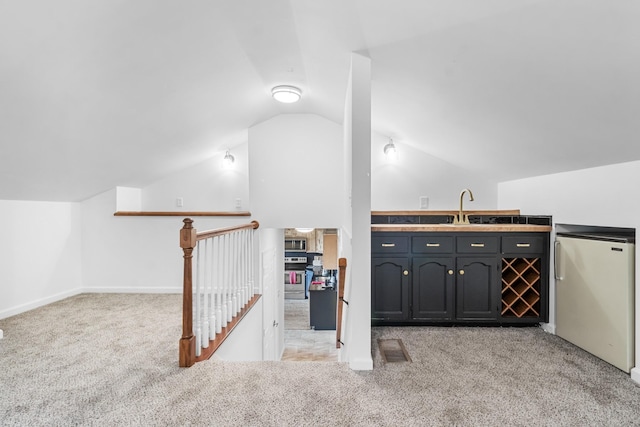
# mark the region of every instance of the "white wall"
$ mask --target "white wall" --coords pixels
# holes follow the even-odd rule
[[[459,194],[462,189],[467,188],[472,190],[475,200],[471,203],[465,198],[465,209],[495,209],[497,202],[497,189],[496,182],[455,166],[445,161],[425,153],[401,142],[394,140],[397,150],[397,157],[395,161],[388,160],[384,154],[383,148],[389,142],[388,137],[373,133],[372,137],[371,170],[372,210],[416,210],[420,208],[419,199],[421,195],[429,198],[428,209],[443,210],[457,210],[459,206]]]
[[[79,293],[82,286],[81,246],[81,206],[77,203],[36,202],[0,200],[0,278],[0,318],[8,317],[67,297]]]
[[[236,326],[233,331],[215,352],[212,358],[222,360],[238,362],[247,361],[263,361],[263,356],[262,329],[264,296],[258,300],[258,301],[245,316]]]
[[[231,168],[224,168],[221,163],[226,152],[221,152],[211,158],[193,166],[170,175],[142,189],[142,211],[222,211],[249,210],[248,143],[244,143],[229,150],[236,159]],[[176,198],[183,198],[183,206],[179,208],[176,204]],[[236,199],[240,199],[241,207],[236,208]]]
[[[182,251],[179,245],[179,231],[183,225],[183,217],[115,217],[116,191],[113,189],[82,202],[82,244],[83,286],[85,291],[96,292],[182,292]],[[251,222],[249,217],[226,217],[218,218],[194,217],[194,227],[199,231]]]
[[[251,209],[252,215],[266,227],[280,228],[295,227],[338,227],[342,219],[342,210],[339,204],[344,187],[342,169],[342,126],[316,115],[306,114],[283,114],[249,128],[249,149]]]
[[[520,207],[523,214],[537,214],[552,215],[554,223],[563,223],[602,226],[640,228],[640,200],[637,186],[640,181],[640,161],[625,163],[506,182],[498,184],[498,208]],[[636,351],[636,367],[632,372],[632,376],[636,381],[640,382],[640,342],[640,316],[636,315],[635,335]],[[550,322],[552,331],[555,325],[555,282],[551,273],[550,284]],[[636,313],[640,313],[640,292],[636,280]],[[638,271],[638,259],[636,250],[636,271]]]

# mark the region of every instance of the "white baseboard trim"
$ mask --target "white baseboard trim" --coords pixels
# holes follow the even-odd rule
[[[635,367],[631,369],[631,379],[638,384],[640,384],[640,368],[636,367]]]
[[[361,371],[373,370],[373,360],[370,356],[369,358],[359,359],[353,359],[349,360],[349,368],[353,370],[360,371]]]
[[[0,319],[8,318],[64,299],[84,293],[134,293],[167,294],[182,293],[182,287],[169,288],[167,287],[158,287],[154,288],[144,287],[133,288],[129,287],[120,287],[118,288],[79,288],[64,292],[23,304],[7,309],[0,311]]]
[[[541,323],[541,328],[546,332],[551,334],[556,335],[556,326],[555,324],[547,323]]]
[[[67,291],[44,298],[39,299],[28,303],[23,304],[7,309],[0,311],[0,319],[6,318],[29,311],[33,309],[41,307],[82,293],[82,288],[78,288],[68,291]]]
[[[154,288],[146,287],[119,287],[115,288],[110,287],[106,288],[83,288],[81,293],[127,293],[131,294],[133,293],[137,294],[141,293],[158,294],[165,294],[182,293],[183,290],[182,287],[152,287]]]
[[[0,329],[0,339],[3,339],[3,331],[4,330]]]

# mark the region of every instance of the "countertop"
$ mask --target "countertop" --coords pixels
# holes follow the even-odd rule
[[[471,224],[465,225],[443,224],[374,224],[370,227],[372,231],[398,232],[551,232],[552,226],[545,225],[525,224]]]

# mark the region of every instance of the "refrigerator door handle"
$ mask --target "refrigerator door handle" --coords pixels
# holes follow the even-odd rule
[[[559,259],[560,243],[557,239],[554,243],[554,278],[557,280],[563,280],[563,279],[559,274]]]

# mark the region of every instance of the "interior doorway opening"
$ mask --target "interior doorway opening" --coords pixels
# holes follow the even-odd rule
[[[338,350],[336,346],[336,325],[338,261],[338,230],[334,228],[285,228],[284,233],[284,344],[283,361],[338,361]]]

